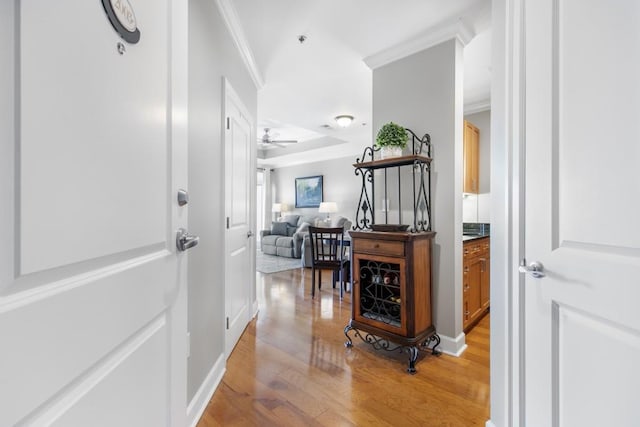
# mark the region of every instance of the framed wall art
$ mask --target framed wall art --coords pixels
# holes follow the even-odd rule
[[[323,178],[322,174],[317,176],[301,177],[295,179],[295,208],[317,208],[323,200]]]

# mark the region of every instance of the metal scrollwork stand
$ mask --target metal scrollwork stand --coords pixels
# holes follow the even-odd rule
[[[431,160],[432,150],[431,139],[429,133],[419,137],[409,129],[405,129],[411,138],[411,156],[405,156],[399,165],[412,165],[413,185],[413,223],[410,231],[415,232],[431,231],[431,178],[429,161]],[[372,225],[377,223],[376,220],[374,174],[375,169],[384,169],[383,182],[384,199],[388,201],[387,171],[385,166],[374,166],[375,153],[381,150],[372,146],[364,148],[362,156],[357,159],[355,165],[355,175],[361,177],[362,183],[353,230],[370,230]],[[398,202],[398,212],[402,223],[402,200],[399,196]],[[388,207],[383,205],[384,223],[388,221]],[[398,177],[397,192],[398,196],[402,193],[400,177]]]
[[[363,336],[359,330],[355,328],[349,323],[344,330],[345,335],[347,339],[345,343],[345,347],[349,348],[353,347],[353,342],[348,333],[352,330],[355,331],[354,336],[359,338],[365,343],[370,345],[376,350],[382,350],[390,352],[407,352],[409,358],[407,372],[414,375],[417,371],[415,366],[418,356],[420,350],[427,351],[430,347],[432,355],[440,356],[442,352],[438,350],[441,340],[438,334],[434,333],[415,345],[403,345],[394,343],[384,338],[368,333]]]
[[[366,147],[361,157],[353,164],[356,176],[361,177],[362,185],[352,232],[352,240],[360,239],[367,240],[365,233],[371,231],[378,225],[389,225],[389,197],[393,192],[388,187],[397,181],[396,193],[397,199],[398,224],[403,230],[407,229],[412,238],[398,239],[389,244],[413,245],[413,243],[400,243],[400,241],[415,242],[426,237],[430,239],[436,233],[432,231],[431,178],[432,145],[429,133],[419,137],[409,129],[405,129],[411,139],[410,154],[392,158],[376,159],[376,153],[381,150],[374,146]],[[390,326],[399,326],[401,322],[400,314],[389,311],[401,303],[406,304],[406,295],[398,295],[397,286],[382,284],[372,281],[376,274],[365,272],[362,277],[366,289],[359,293],[354,282],[352,305],[360,303],[360,310],[356,316],[355,305],[352,308],[352,319],[344,329],[347,340],[344,345],[348,348],[353,347],[353,341],[349,334],[351,330],[356,331],[354,335],[377,350],[406,352],[409,357],[407,372],[414,375],[417,371],[415,367],[420,350],[430,350],[433,355],[439,356],[441,352],[438,348],[442,341],[432,324],[419,326],[424,329],[393,333],[389,331]],[[413,216],[412,224],[403,224],[403,211],[402,206],[403,180],[405,196],[412,196],[411,212]],[[360,265],[360,257],[355,255],[351,265],[359,264],[360,272],[352,271],[352,278],[356,277],[369,267]],[[382,191],[384,207],[376,209],[376,191]],[[399,266],[392,268],[388,266],[383,269],[400,275]],[[411,169],[409,174],[401,174],[402,166]],[[397,172],[397,178],[390,177],[389,173]],[[376,292],[366,292],[372,286]],[[380,327],[373,326],[376,322],[380,322]],[[361,301],[355,297],[356,293],[360,295]],[[383,181],[376,184],[376,178]],[[383,216],[376,219],[376,213]],[[404,197],[405,205],[409,197]],[[379,295],[378,287],[383,289]],[[373,259],[372,263],[381,262]],[[374,238],[383,239],[379,236]]]

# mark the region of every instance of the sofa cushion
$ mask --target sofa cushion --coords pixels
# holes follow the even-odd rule
[[[273,255],[277,255],[277,250],[278,248],[274,245],[264,245],[262,248],[262,252],[265,254]]]
[[[285,222],[291,226],[297,227],[299,221],[300,215],[292,214],[291,215],[287,215],[281,218],[281,222]],[[287,233],[282,233],[285,234]]]
[[[267,245],[272,246],[276,246],[277,239],[283,237],[280,235],[268,235],[263,237],[261,241],[263,246]]]
[[[276,248],[276,254],[277,256],[293,258],[295,257],[293,252],[293,248],[277,247]]]
[[[289,225],[285,222],[272,222],[271,230],[271,234],[274,235],[287,236],[287,225]]]
[[[279,236],[279,237],[276,241],[276,247],[281,247],[292,248],[293,246],[293,238],[289,237],[287,237]]]
[[[300,217],[297,225],[299,226],[303,223],[305,222],[311,225],[315,226],[316,223],[319,218],[317,215],[302,215]]]

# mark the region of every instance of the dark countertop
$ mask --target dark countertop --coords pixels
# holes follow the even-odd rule
[[[481,234],[477,235],[463,235],[463,242],[485,238],[491,236],[488,234]]]
[[[490,223],[463,223],[463,242],[464,242],[490,237]]]

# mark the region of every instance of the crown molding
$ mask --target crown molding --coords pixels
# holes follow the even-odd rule
[[[248,43],[236,11],[232,4],[231,0],[215,0],[224,21],[231,35],[235,45],[258,91],[264,87],[264,81],[255,61],[252,51]]]
[[[467,24],[461,19],[455,19],[457,20],[433,27],[421,35],[413,39],[398,44],[373,55],[367,57],[363,60],[368,67],[373,70],[382,66],[429,48],[448,40],[455,39],[461,42],[464,47],[468,43],[477,35],[472,27]]]
[[[467,104],[464,105],[464,113],[465,115],[478,113],[484,111],[491,109],[491,103],[490,99],[483,100]]]

